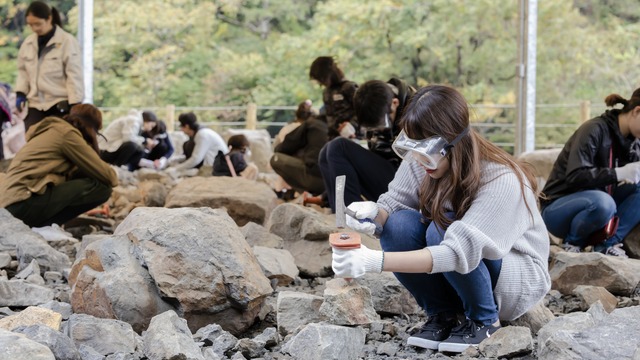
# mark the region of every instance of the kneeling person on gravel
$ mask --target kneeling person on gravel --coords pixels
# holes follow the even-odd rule
[[[367,272],[392,271],[428,315],[428,321],[407,340],[409,345],[449,352],[460,352],[477,345],[500,328],[500,320],[513,320],[521,316],[542,299],[550,288],[548,269],[549,241],[546,227],[537,209],[536,182],[531,171],[521,165],[511,156],[470,129],[468,105],[462,95],[453,88],[433,84],[421,89],[414,95],[400,121],[401,132],[391,146],[403,160],[388,190],[376,202],[355,202],[347,207],[354,211],[356,219],[347,217],[347,226],[370,234],[379,233],[383,251],[370,250],[364,246],[353,250],[334,249],[332,267],[338,277],[358,277]]]

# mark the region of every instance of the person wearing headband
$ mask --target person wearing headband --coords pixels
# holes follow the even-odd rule
[[[355,278],[370,272],[392,271],[426,312],[427,319],[420,329],[408,338],[408,345],[448,352],[461,352],[489,337],[500,328],[500,320],[511,321],[523,315],[544,297],[551,285],[548,269],[549,241],[547,230],[537,207],[536,182],[532,171],[470,128],[468,105],[463,96],[453,88],[441,85],[430,85],[419,90],[412,98],[399,123],[402,131],[391,146],[403,160],[387,192],[375,202],[355,202],[347,207],[355,213],[355,218],[347,217],[347,226],[359,232],[379,235],[382,251],[370,249],[365,246],[351,250],[333,249],[332,268],[337,277]]]

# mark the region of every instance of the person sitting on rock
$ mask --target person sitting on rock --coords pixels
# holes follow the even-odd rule
[[[116,171],[100,158],[97,135],[102,126],[102,114],[95,106],[88,104],[78,104],[63,118],[50,116],[31,126],[27,134],[27,142],[12,160],[5,179],[0,184],[0,208],[5,208],[15,217],[32,227],[41,227],[56,224],[60,225],[91,209],[107,201],[118,182]]]
[[[640,136],[640,88],[637,88],[628,100],[617,94],[611,94],[605,98],[606,105],[611,107],[617,104],[623,104],[623,109],[611,109],[581,125],[565,144],[556,161],[543,190],[542,207],[542,215],[550,234],[563,239],[563,247],[570,252],[579,252],[588,245],[594,245],[592,250],[608,255],[627,258],[626,252],[622,247],[624,238],[640,223],[640,159],[637,153],[632,150],[632,145]]]
[[[283,141],[275,147],[273,155],[270,160],[270,164],[275,173],[279,175],[294,190],[300,193],[307,192],[314,194],[320,194],[324,192],[324,185],[318,164],[318,158],[320,150],[328,140],[328,128],[327,123],[310,114],[303,123],[285,136]]]
[[[192,112],[180,114],[178,120],[180,124],[180,128],[185,134],[189,136],[190,140],[185,143],[183,148],[186,160],[170,168],[178,171],[182,171],[190,169],[198,168],[202,166],[212,166],[218,153],[221,152],[226,155],[229,153],[229,149],[220,135],[211,129],[199,125],[196,115]]]
[[[150,115],[144,118],[142,135],[145,139],[143,143],[145,150],[143,157],[139,162],[140,167],[144,167],[158,169],[164,169],[167,164],[167,159],[174,153],[174,147],[167,131],[166,124],[161,120],[157,120],[155,114],[148,112]]]
[[[228,156],[219,151],[214,162],[212,176],[239,176],[251,180],[257,180],[258,169],[255,164],[247,162],[246,157],[250,156],[250,143],[245,135],[240,134],[229,137],[228,144],[229,151]]]
[[[476,346],[500,329],[500,320],[511,321],[523,315],[544,298],[551,286],[547,265],[550,245],[547,230],[537,207],[537,184],[532,170],[481,136],[470,127],[468,103],[456,89],[441,85],[429,85],[416,92],[398,124],[402,130],[391,147],[403,160],[387,192],[375,203],[370,201],[355,202],[347,207],[355,213],[355,218],[347,217],[346,223],[350,228],[372,235],[378,232],[383,251],[372,250],[363,245],[356,250],[333,249],[332,267],[337,277],[355,278],[370,272],[392,271],[429,316],[427,322],[406,340],[409,345],[446,352],[462,352],[472,346]],[[458,315],[463,315],[464,320],[460,323]]]
[[[150,112],[141,112],[135,109],[131,109],[127,115],[118,118],[112,121],[106,128],[99,139],[100,154],[102,159],[108,163],[118,166],[126,165],[131,172],[137,168],[140,160],[144,154],[144,149],[142,146],[144,139],[140,134],[144,118],[150,116]]]

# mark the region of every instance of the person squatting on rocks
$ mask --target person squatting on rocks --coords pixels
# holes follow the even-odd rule
[[[133,108],[125,115],[114,120],[107,126],[102,135],[98,138],[101,158],[108,163],[118,166],[126,165],[129,171],[133,171],[138,168],[139,163],[144,154],[144,148],[141,146],[145,139],[140,135],[144,119],[155,115],[149,112],[141,112]]]
[[[95,106],[88,104],[80,104],[73,107],[68,115],[63,118],[50,116],[33,125],[27,133],[27,143],[16,155],[12,161],[4,181],[0,183],[0,208],[4,207],[15,217],[32,227],[48,226],[54,223],[60,225],[93,208],[107,201],[118,182],[116,172],[105,162],[100,159],[96,136],[102,125],[102,114]]]
[[[551,234],[563,239],[565,249],[572,252],[579,252],[588,245],[594,245],[592,250],[609,255],[628,258],[621,244],[625,237],[640,221],[640,154],[632,149],[632,145],[640,136],[640,88],[635,90],[628,101],[616,93],[606,97],[605,102],[607,106],[623,105],[623,109],[611,109],[581,125],[569,139],[560,153],[542,192],[542,216]],[[619,220],[617,231],[614,226],[609,232],[604,229],[609,222]]]
[[[317,112],[312,106],[313,104],[310,99],[307,99],[299,103],[295,113],[295,119],[291,122],[282,127],[276,136],[274,137],[272,145],[274,149],[281,143],[284,141],[285,136],[305,122],[309,117],[318,115]]]
[[[375,80],[368,81],[361,85],[355,93],[353,100],[359,127],[364,130],[368,145],[368,150],[355,142],[343,137],[337,137],[326,144],[320,152],[319,163],[326,190],[326,199],[333,212],[335,212],[335,178],[340,175],[346,175],[346,183],[344,197],[345,205],[364,199],[376,201],[381,194],[385,193],[401,161],[391,148],[391,144],[400,131],[398,124],[401,115],[408,101],[416,90],[400,79],[393,78],[386,82]]]
[[[234,177],[239,176],[249,180],[256,180],[258,175],[259,170],[255,164],[248,162],[246,158],[250,157],[250,143],[246,136],[241,134],[230,136],[228,143],[229,152],[227,156],[220,151],[214,160],[212,175],[215,176],[229,176]]]
[[[370,272],[392,271],[427,313],[428,319],[421,329],[407,340],[409,345],[449,352],[460,352],[479,343],[500,328],[500,320],[513,320],[521,316],[542,299],[550,288],[550,278],[547,266],[549,251],[548,233],[537,207],[536,184],[532,171],[521,165],[508,154],[469,128],[469,112],[467,103],[459,92],[447,86],[431,85],[418,90],[409,104],[399,124],[403,130],[394,141],[393,148],[403,160],[386,194],[376,202],[354,202],[348,208],[356,212],[357,219],[347,217],[347,227],[370,234],[379,233],[382,252],[364,247],[352,250],[333,249],[332,267],[336,276],[356,278]],[[459,314],[464,314],[464,320],[459,321]]]
[[[332,57],[328,56],[322,56],[317,58],[312,62],[309,72],[310,79],[317,81],[324,88],[323,93],[323,106],[320,110],[320,118],[324,119],[328,125],[329,140],[339,136],[349,138],[353,138],[357,136],[355,112],[353,106],[353,97],[358,85],[352,81],[346,80],[344,74]]]
[[[270,160],[270,164],[275,173],[279,175],[292,189],[300,193],[307,192],[314,194],[322,194],[325,189],[318,163],[319,153],[328,140],[328,128],[326,122],[313,115],[304,103],[299,104],[296,118],[307,118],[304,122],[285,136],[282,142],[274,148],[274,153]]]
[[[158,120],[154,113],[148,111],[143,114],[142,136],[144,140],[143,144],[144,148],[144,153],[142,158],[139,163],[139,167],[143,167],[157,169],[163,169],[166,167],[168,160],[174,152],[174,147],[167,131],[166,125],[163,120]]]
[[[62,29],[61,17],[57,9],[39,1],[33,1],[26,10],[26,22],[34,33],[26,38],[20,47],[18,55],[18,75],[15,89],[17,93],[16,102],[16,107],[20,112],[28,103],[28,113],[24,121],[26,130],[47,116],[62,116],[69,113],[71,107],[82,102],[84,98],[84,90],[81,54],[79,44],[73,36]]]
[[[192,112],[179,114],[178,120],[180,124],[180,128],[190,139],[183,144],[183,149],[186,160],[170,168],[176,171],[181,171],[195,168],[199,168],[204,165],[212,166],[219,151],[226,155],[229,153],[229,149],[220,135],[211,129],[199,125],[196,115]]]

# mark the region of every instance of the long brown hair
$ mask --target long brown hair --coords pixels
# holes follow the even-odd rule
[[[80,131],[85,141],[99,154],[99,151],[97,137],[98,132],[102,127],[102,113],[98,108],[90,104],[79,104],[72,107],[69,114],[64,117],[65,120]]]
[[[520,182],[521,192],[524,200],[526,188],[530,188],[535,194],[537,190],[537,183],[530,167],[520,163],[510,155],[478,134],[471,128],[468,135],[464,136],[449,152],[450,170],[439,179],[434,179],[426,175],[420,187],[420,209],[424,216],[433,221],[442,228],[446,228],[453,221],[446,216],[445,204],[451,203],[456,219],[461,219],[470,207],[482,185],[481,162],[484,160],[504,165],[512,169]],[[415,94],[405,111],[400,124],[410,138],[423,139],[438,135],[450,142],[469,127],[469,110],[466,100],[458,91],[450,87],[441,85],[431,85],[422,88]],[[527,204],[530,214],[532,209]]]

